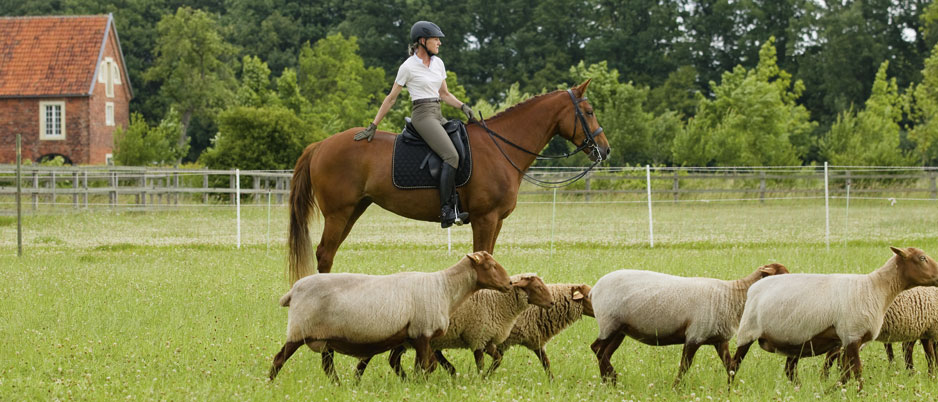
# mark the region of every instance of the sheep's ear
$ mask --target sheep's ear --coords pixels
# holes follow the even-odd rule
[[[481,252],[476,252],[468,254],[466,256],[473,260],[476,264],[480,264],[485,256],[481,253],[485,253],[485,251],[479,251]]]
[[[907,251],[905,250],[890,246],[890,249],[898,256],[904,259],[908,258],[909,257]]]
[[[581,300],[585,298],[584,294],[582,293],[578,290],[575,290],[573,294],[573,300]]]
[[[524,277],[515,282],[512,282],[512,286],[522,288],[527,287],[530,283],[531,279],[527,277]]]

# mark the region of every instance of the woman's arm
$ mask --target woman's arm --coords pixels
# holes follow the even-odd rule
[[[447,84],[444,79],[441,86],[439,91],[440,99],[449,105],[455,108],[460,108],[464,103],[459,100],[452,94],[448,90]]]
[[[373,122],[374,125],[377,126],[390,109],[395,103],[397,98],[402,90],[402,86],[396,83],[394,83],[389,93],[385,98],[382,103]]]

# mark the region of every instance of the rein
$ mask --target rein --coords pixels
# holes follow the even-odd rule
[[[480,111],[478,123],[488,134],[505,159],[521,174],[523,179],[535,185],[545,188],[557,188],[566,186],[575,182],[583,177],[603,161],[599,147],[595,141],[594,137],[602,132],[604,128],[600,127],[591,132],[581,109],[578,104],[588,98],[576,98],[571,90],[567,90],[575,109],[573,138],[576,132],[577,123],[582,126],[586,138],[575,150],[559,155],[546,155],[530,151],[518,145],[487,127]],[[596,156],[594,163],[581,172],[571,177],[557,181],[550,181],[538,179],[530,175],[515,164],[496,140],[496,138],[509,145],[540,160],[567,158],[589,147],[591,148],[590,154]]]

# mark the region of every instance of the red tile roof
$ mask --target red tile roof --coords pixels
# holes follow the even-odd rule
[[[90,93],[98,61],[108,28],[109,15],[94,16],[6,17],[0,18],[0,97],[86,95]]]

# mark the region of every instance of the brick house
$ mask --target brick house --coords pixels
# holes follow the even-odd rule
[[[112,155],[114,129],[129,126],[129,103],[133,95],[112,14],[106,15],[83,16],[0,17],[0,163],[15,163],[15,148],[16,134],[22,134],[22,158],[38,161],[61,155],[71,164],[105,164]]]

